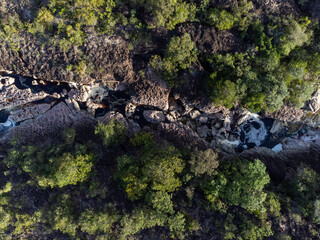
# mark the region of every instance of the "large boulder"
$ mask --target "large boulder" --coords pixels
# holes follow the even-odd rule
[[[146,72],[146,78],[142,78],[130,85],[131,91],[132,102],[136,105],[144,105],[151,106],[159,108],[163,110],[167,110],[169,106],[169,101],[168,103],[170,90],[166,85],[165,81],[155,74],[154,69],[148,68]]]
[[[181,147],[185,147],[194,148],[196,147],[200,149],[206,149],[210,147],[210,144],[204,140],[200,138],[198,134],[190,128],[188,126],[184,125],[181,123],[160,123],[158,126],[158,131],[159,135],[171,142],[175,145],[181,148]]]
[[[40,100],[45,98],[50,95],[49,94],[42,91],[38,93],[33,93],[31,89],[20,89],[15,86],[14,84],[7,86],[3,86],[1,91],[0,94],[0,110],[14,107]]]
[[[64,102],[60,102],[45,113],[33,119],[28,120],[23,122],[19,125],[11,129],[9,133],[5,138],[1,139],[3,143],[15,139],[19,139],[22,144],[43,144],[54,141],[58,137],[60,137],[64,129],[70,127],[80,130],[79,133],[81,133],[85,140],[93,131],[91,130],[97,121],[92,117],[86,113],[74,111],[69,108]],[[88,128],[91,131],[87,131]]]

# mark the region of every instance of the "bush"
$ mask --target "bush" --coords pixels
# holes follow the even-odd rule
[[[118,215],[114,213],[102,212],[96,212],[92,210],[87,209],[85,212],[82,212],[79,221],[79,226],[81,230],[81,231],[86,232],[92,235],[104,233],[106,234],[111,232],[111,227],[112,229],[113,224],[119,220],[119,216]]]
[[[128,236],[135,234],[141,230],[151,228],[157,226],[162,226],[164,225],[166,221],[167,215],[162,213],[158,213],[157,211],[153,211],[147,208],[135,208],[131,214],[126,215],[121,219],[120,223],[122,228],[121,231],[121,239],[127,239],[127,235]]]
[[[169,85],[174,86],[177,82],[177,74],[179,70],[183,70],[189,68],[197,59],[197,50],[194,45],[189,34],[186,33],[180,37],[176,36],[172,37],[166,48],[165,55],[163,59],[159,56],[156,55],[151,58],[150,63],[152,67],[156,70],[158,74],[162,75],[167,81]]]
[[[98,134],[101,138],[105,147],[107,147],[111,144],[119,144],[123,142],[125,137],[126,131],[125,127],[123,123],[118,121],[116,122],[113,120],[111,120],[108,124],[104,124],[106,125],[100,123],[96,126],[95,130],[95,134]]]
[[[265,166],[261,161],[256,159],[253,163],[247,160],[242,160],[234,161],[224,164],[218,175],[205,186],[203,188],[207,198],[213,205],[220,198],[228,204],[231,205],[240,205],[241,207],[250,211],[265,211],[263,204],[267,196],[267,194],[263,191],[265,185],[269,183],[270,179]]]
[[[196,149],[195,151],[191,153],[190,161],[189,162],[191,166],[191,172],[193,172],[198,177],[204,174],[209,175],[207,176],[212,176],[217,174],[216,169],[219,165],[219,163],[217,159],[218,158],[218,154],[216,154],[211,148],[208,149],[204,151],[200,151]]]
[[[234,25],[235,21],[233,14],[223,9],[219,9],[215,8],[216,9],[210,9],[208,13],[208,17],[209,21],[211,21],[215,27],[221,30],[231,29]]]
[[[63,187],[69,185],[74,185],[87,179],[91,171],[95,158],[93,154],[88,153],[86,145],[76,144],[74,143],[75,133],[73,130],[68,130],[65,134],[65,144],[58,145],[53,147],[49,146],[42,148],[35,146],[23,146],[18,150],[13,148],[9,150],[8,154],[4,160],[8,167],[19,166],[26,172],[30,174],[37,182],[40,186],[47,187]]]
[[[168,213],[173,214],[174,210],[173,211],[173,206],[172,199],[171,201],[172,196],[165,192],[159,191],[154,192],[152,191],[147,195],[146,199],[150,206],[160,213]]]
[[[144,137],[142,136],[150,136],[147,134],[138,134],[131,142],[138,147],[135,155],[129,156],[127,155],[117,158],[117,176],[120,180],[122,185],[127,193],[128,199],[135,200],[139,199],[144,195],[148,188],[157,191],[172,192],[181,186],[182,183],[177,175],[183,171],[184,163],[178,150],[173,147],[164,147],[162,148],[153,143],[153,145],[148,142],[143,141]]]

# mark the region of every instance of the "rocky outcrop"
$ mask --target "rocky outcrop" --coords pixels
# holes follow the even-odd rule
[[[14,84],[4,87],[2,87],[2,89],[0,93],[0,110],[14,107],[22,105],[28,103],[40,100],[45,98],[50,95],[49,94],[44,92],[34,93],[33,93],[31,89],[18,89]]]
[[[159,135],[170,141],[176,145],[177,146],[181,147],[181,146],[193,148],[206,149],[210,147],[210,144],[204,140],[200,138],[198,134],[187,126],[186,126],[181,123],[160,123],[158,126],[158,131]]]
[[[304,114],[304,112],[303,110],[292,106],[284,105],[280,108],[280,109],[272,113],[265,113],[264,116],[267,117],[276,119],[282,121],[292,123],[299,122],[302,118]]]
[[[308,101],[307,105],[307,109],[313,112],[313,113],[317,112],[320,108],[320,90],[318,90],[318,91],[314,93],[312,98]]]
[[[21,124],[11,129],[9,133],[2,141],[7,142],[11,139],[18,138],[22,144],[44,144],[53,141],[62,134],[63,130],[68,127],[72,127],[76,129],[80,130],[79,133],[86,135],[89,131],[85,130],[89,128],[92,129],[96,121],[95,119],[86,113],[73,111],[63,102],[61,102],[53,107],[45,113],[33,119],[22,122]]]
[[[159,122],[164,122],[165,120],[165,116],[163,112],[161,111],[149,110],[145,110],[143,113],[144,118],[150,123],[157,124],[161,123]]]
[[[58,45],[45,45],[35,37],[26,34],[17,40],[18,50],[14,49],[9,41],[3,41],[0,47],[0,70],[9,70],[21,75],[43,79],[67,82],[90,83],[95,79],[99,79],[104,82],[117,80],[122,81],[131,82],[134,75],[130,53],[126,42],[119,37],[113,37],[109,38],[104,36],[99,37],[89,36],[80,51],[76,48],[71,48],[65,51],[61,50]],[[81,65],[81,73],[75,70]],[[86,56],[85,60],[82,56]]]
[[[167,87],[165,81],[156,75],[153,69],[149,68],[146,72],[146,77],[139,80],[134,83],[130,86],[131,97],[134,104],[137,105],[146,105],[155,107],[159,108],[163,110],[167,110],[169,106],[168,100],[170,91]]]
[[[27,106],[25,106],[22,108],[18,108],[10,110],[10,117],[12,120],[13,121],[17,123],[25,120],[34,118],[42,114],[43,114],[51,108],[53,104],[45,103],[43,104],[39,104]]]
[[[231,30],[231,31],[227,30],[219,31],[212,26],[203,25],[198,23],[185,23],[178,27],[176,31],[180,34],[182,34],[186,32],[190,34],[191,37],[197,48],[201,52],[209,54],[242,51],[243,41],[240,36],[240,32]]]

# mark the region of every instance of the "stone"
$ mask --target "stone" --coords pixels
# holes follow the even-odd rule
[[[227,130],[225,131],[231,131],[231,121],[229,116],[226,116],[226,117],[223,123],[223,127]]]
[[[132,104],[134,103],[129,102],[126,104],[125,111],[125,116],[128,118],[132,117],[136,109],[136,105]]]
[[[90,88],[86,86],[81,86],[77,89],[71,89],[68,94],[69,97],[79,102],[86,102],[89,96],[89,92]]]
[[[63,89],[61,93],[60,92],[61,97],[66,97],[68,95],[68,91],[65,89]]]
[[[169,113],[169,114],[166,115],[166,119],[170,122],[176,122],[176,118]]]
[[[270,133],[271,133],[273,134],[277,132],[281,129],[282,125],[282,124],[279,120],[275,120],[273,123],[272,128],[271,126]]]
[[[203,126],[197,127],[197,132],[201,138],[205,138],[209,136],[210,134],[211,133],[209,128],[205,125]]]
[[[128,130],[129,125],[127,121],[123,115],[121,113],[113,111],[109,111],[103,116],[98,117],[96,118],[99,122],[103,124],[107,124],[112,120],[120,122],[122,122]]]
[[[204,124],[208,122],[208,117],[204,116],[200,116],[199,121],[200,123]]]
[[[25,120],[34,118],[46,112],[52,107],[53,103],[49,104],[45,103],[46,104],[37,104],[21,107],[23,108],[18,108],[10,110],[10,117],[13,121],[17,123]]]
[[[192,110],[189,114],[191,118],[191,119],[195,119],[201,115],[200,111],[196,110]]]
[[[166,86],[166,82],[157,75],[151,67],[146,70],[146,78],[141,78],[135,82],[130,85],[130,93],[132,101],[136,105],[143,105],[156,107],[161,109],[164,111],[168,110],[169,106],[169,97],[170,89]]]
[[[50,143],[56,139],[61,137],[62,132],[66,128],[74,128],[78,130],[79,137],[84,139],[88,137],[88,135],[94,135],[93,131],[96,120],[91,116],[87,113],[83,112],[72,111],[64,102],[61,102],[55,105],[43,114],[31,119],[24,121],[19,125],[12,128],[6,137],[2,139],[3,142],[7,142],[19,136],[20,144],[33,144],[42,145]]]
[[[14,85],[10,85],[4,88],[0,93],[0,110],[19,106],[46,98],[49,94],[42,91],[38,93],[34,93],[29,89],[19,89]]]
[[[160,123],[158,126],[158,132],[160,136],[166,139],[171,142],[176,146],[181,148],[181,146],[192,148],[196,147],[202,150],[206,149],[210,147],[210,144],[203,139],[199,137],[199,136],[196,132],[189,128],[189,127],[177,122],[178,123]]]
[[[280,109],[272,113],[265,113],[264,116],[265,117],[273,118],[278,120],[290,123],[296,123],[301,121],[304,115],[304,111],[301,109],[297,108],[287,105],[283,105]]]
[[[99,87],[93,87],[90,91],[89,96],[86,98],[90,98],[92,102],[99,103],[101,103],[103,99],[107,96],[108,96],[108,91],[106,89]],[[83,94],[82,93],[82,98],[84,98]],[[83,90],[84,92],[86,91],[84,90]],[[81,94],[80,95],[81,97]]]
[[[317,112],[320,108],[320,89],[316,91],[313,96],[309,101],[307,105],[307,109],[313,112],[313,113]]]
[[[38,80],[33,80],[32,83],[33,86],[35,86],[39,85],[37,81]]]
[[[15,79],[11,77],[1,77],[0,75],[0,84],[3,86],[7,86],[11,85],[15,83]]]
[[[55,92],[52,94],[51,93],[51,97],[54,98],[59,99],[61,96],[59,93]]]
[[[216,129],[212,127],[211,132],[212,136],[216,136],[217,134],[217,130]]]
[[[160,122],[164,122],[165,120],[165,116],[163,112],[161,111],[149,110],[145,110],[143,113],[143,115],[146,120],[147,121],[154,124],[159,124]]]
[[[73,108],[78,111],[80,111],[81,110],[78,102],[74,99],[72,99]]]

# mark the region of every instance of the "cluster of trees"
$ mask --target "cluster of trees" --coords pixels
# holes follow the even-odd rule
[[[207,56],[196,49],[192,40],[188,33],[182,35],[170,37],[166,47],[161,54],[153,55],[149,62],[159,75],[167,81],[170,87],[175,86],[179,83],[179,76],[195,62],[201,63],[207,72],[207,82],[206,91],[216,105],[221,104],[229,108],[237,103],[254,111],[266,110],[271,112],[277,110],[285,103],[290,103],[300,108],[317,88],[320,65],[319,46],[319,27],[316,22],[304,17],[297,19],[287,16],[275,17],[269,15],[268,24],[259,22],[258,12],[250,0],[238,0],[232,7],[222,8],[207,0],[201,2],[180,0],[92,0],[88,1],[80,0],[71,1],[65,0],[48,0],[32,10],[32,19],[27,21],[15,12],[9,13],[3,12],[0,8],[0,39],[6,39],[11,45],[14,50],[19,50],[19,40],[21,33],[28,33],[34,35],[42,42],[59,46],[62,51],[66,51],[72,47],[77,47],[80,51],[88,35],[115,34],[121,35],[133,43],[129,45],[132,50],[136,41],[143,42],[146,46],[151,34],[150,29],[159,28],[164,28],[172,32],[180,24],[187,22],[198,22],[202,24],[211,25],[220,31],[233,29],[240,32],[245,44],[244,49],[239,53],[218,54]],[[84,55],[82,60],[72,65],[68,65],[66,70],[71,71],[80,76],[85,72],[90,73],[90,64]],[[304,6],[307,1],[299,1]]]
[[[287,20],[283,19],[279,22],[271,24],[266,27],[258,21],[251,25],[248,30],[248,35],[244,38],[253,43],[245,53],[226,54],[226,55],[219,54],[207,57],[207,61],[211,66],[212,71],[207,80],[209,93],[213,101],[218,104],[221,103],[229,108],[237,102],[253,111],[267,110],[272,112],[278,109],[285,103],[290,103],[298,107],[302,107],[305,101],[311,98],[311,94],[318,88],[318,78],[320,63],[320,58],[313,48],[307,45],[313,42],[312,37],[312,30],[308,27],[310,23],[307,17],[296,21],[292,19]]]
[[[9,148],[1,167],[4,171],[0,194],[0,231],[3,239],[38,236],[54,236],[58,238],[105,239],[127,239],[143,230],[160,231],[164,238],[184,239],[193,236],[201,237],[212,231],[218,231],[223,239],[262,239],[273,235],[279,238],[286,236],[278,228],[279,224],[294,210],[294,218],[301,224],[305,219],[313,223],[310,234],[318,230],[320,219],[319,189],[318,184],[320,175],[308,166],[301,165],[293,177],[276,186],[271,182],[265,165],[259,160],[233,159],[221,161],[217,153],[210,149],[204,150],[181,150],[149,132],[140,132],[134,135],[127,133],[122,123],[111,121],[104,125],[100,124],[95,127],[96,138],[80,143],[74,129],[68,129],[64,132],[61,144],[39,148],[32,146],[20,146],[17,142]],[[199,218],[195,208],[214,218]],[[206,228],[203,221],[209,221],[214,228]]]

